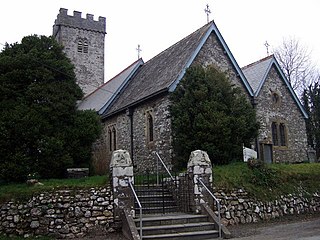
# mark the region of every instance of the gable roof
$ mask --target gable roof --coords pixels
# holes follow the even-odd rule
[[[139,69],[133,78],[128,83],[119,96],[104,115],[107,116],[127,108],[163,92],[174,91],[176,87],[184,75],[186,70],[192,63],[209,37],[211,33],[215,33],[237,72],[250,95],[253,96],[253,92],[250,86],[223,38],[214,22],[212,21],[189,35],[148,61],[142,66]]]
[[[308,118],[308,115],[305,110],[294,91],[291,85],[288,81],[283,72],[274,55],[272,55],[258,61],[248,65],[242,68],[242,70],[247,79],[251,86],[254,92],[254,96],[257,97],[259,94],[263,86],[272,67],[275,66],[276,70],[277,70],[290,93],[293,99],[305,118]]]
[[[84,110],[91,109],[97,111],[100,115],[106,110],[121,90],[134,74],[141,65],[143,65],[143,60],[139,59],[133,63],[113,78],[99,87],[84,98],[82,100],[78,105],[78,110]]]

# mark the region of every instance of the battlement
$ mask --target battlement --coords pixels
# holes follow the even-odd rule
[[[73,27],[76,28],[92,31],[100,32],[105,34],[106,32],[106,18],[104,17],[99,16],[98,21],[94,21],[94,16],[91,14],[86,14],[86,18],[82,18],[82,13],[78,11],[74,11],[72,16],[68,15],[68,9],[60,8],[59,13],[55,22],[54,26],[54,30],[59,26]]]

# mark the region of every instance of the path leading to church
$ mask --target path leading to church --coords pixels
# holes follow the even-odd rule
[[[235,240],[299,240],[320,240],[320,216],[318,213],[317,215],[305,216],[296,217],[291,219],[286,219],[285,221],[268,223],[262,223],[246,225],[242,225],[234,226],[229,228],[233,235]]]

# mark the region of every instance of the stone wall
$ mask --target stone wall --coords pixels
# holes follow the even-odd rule
[[[8,202],[0,205],[0,233],[4,233],[8,235],[20,235],[26,237],[36,235],[51,235],[58,238],[67,238],[82,237],[90,230],[98,225],[104,227],[109,231],[114,230],[112,227],[114,222],[113,211],[113,201],[112,192],[110,187],[104,188],[93,188],[86,190],[65,190],[49,192],[45,192],[35,196],[25,202]],[[221,215],[224,225],[243,224],[278,218],[287,215],[297,215],[307,213],[320,213],[320,194],[313,194],[313,198],[306,198],[302,196],[288,195],[274,201],[264,202],[251,199],[243,189],[239,189],[229,192],[222,190],[214,189],[215,195],[221,202]]]
[[[281,196],[278,200],[270,201],[258,201],[248,197],[247,192],[242,189],[238,189],[227,193],[226,191],[214,189],[215,195],[221,202],[221,215],[223,224],[228,225],[252,223],[273,219],[280,218],[287,215],[296,215],[310,213],[320,213],[320,195],[316,193],[310,198],[303,197],[302,195],[295,195]]]
[[[103,122],[103,132],[100,142],[100,146],[102,146],[101,141],[105,141],[107,162],[109,163],[111,159],[112,153],[108,147],[109,146],[108,127],[111,125],[115,125],[117,130],[116,149],[125,149],[129,151],[135,168],[137,172],[155,171],[156,167],[156,160],[154,151],[157,151],[163,159],[168,167],[171,168],[172,147],[171,142],[171,122],[169,110],[169,100],[167,95],[160,97],[131,109],[130,110],[132,116],[127,111],[109,118]],[[147,137],[147,118],[146,114],[148,111],[152,112],[154,124],[154,139],[152,142],[148,142]],[[132,135],[133,133],[133,145],[131,149],[131,117],[132,117],[133,124]]]
[[[108,229],[113,221],[113,197],[109,186],[106,188],[93,188],[86,190],[65,190],[49,192],[45,192],[35,196],[25,202],[10,202],[0,205],[0,232],[10,235],[20,235],[26,237],[36,235],[51,235],[58,238],[67,238],[82,237],[91,229],[97,225],[104,226]]]

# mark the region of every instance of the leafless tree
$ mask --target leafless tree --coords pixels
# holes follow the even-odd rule
[[[319,75],[316,70],[311,58],[311,51],[307,47],[303,45],[296,39],[292,37],[283,39],[282,45],[278,46],[274,51],[274,55],[281,67],[286,77],[290,83],[292,87],[296,92],[299,97],[303,90],[307,88],[311,84],[312,84]]]

